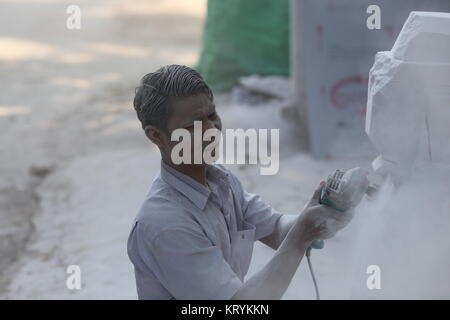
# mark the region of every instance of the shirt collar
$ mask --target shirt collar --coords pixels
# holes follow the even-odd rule
[[[190,200],[199,208],[203,210],[205,207],[211,192],[208,188],[193,179],[170,166],[165,163],[161,160],[161,177],[164,181],[177,190]]]
[[[186,197],[202,210],[204,209],[211,193],[210,189],[186,175],[165,163],[165,162],[161,160],[161,177],[164,181],[184,195]],[[228,173],[226,170],[218,166],[211,164],[207,166],[207,177],[208,181],[214,180],[214,182],[219,183],[227,181]]]

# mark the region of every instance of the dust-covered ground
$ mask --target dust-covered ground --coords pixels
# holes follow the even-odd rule
[[[56,275],[60,272],[64,276],[66,261],[58,250],[61,238],[55,238],[59,233],[84,236],[75,228],[83,219],[74,211],[75,224],[69,223],[69,210],[55,207],[75,201],[77,191],[87,191],[97,198],[110,185],[120,183],[112,171],[100,189],[90,189],[91,183],[83,180],[84,170],[68,174],[68,179],[54,179],[79,159],[99,164],[89,176],[95,178],[103,170],[109,170],[121,154],[128,157],[140,150],[148,157],[155,153],[142,135],[131,106],[134,90],[141,76],[165,64],[173,63],[193,65],[199,53],[202,25],[206,8],[206,1],[185,2],[181,1],[59,1],[43,0],[5,1],[0,2],[0,80],[2,87],[0,98],[0,150],[1,155],[0,172],[0,293],[9,298],[32,297],[39,298],[47,288],[36,281],[48,282],[40,269],[31,267],[31,282],[12,291],[8,289],[12,279],[24,274],[21,268],[29,260],[34,262],[43,261],[45,270]],[[66,29],[67,7],[73,3],[81,7],[81,30]],[[152,164],[143,167],[133,165],[127,160],[122,163],[125,172],[136,169],[137,177],[152,175]],[[134,206],[121,213],[124,222],[123,235],[135,210]],[[47,218],[42,226],[38,224],[39,216],[48,214],[46,207],[65,222],[59,225],[56,216]],[[55,258],[60,259],[60,267],[53,268],[45,263]],[[47,242],[38,250],[32,248],[43,236]],[[75,177],[81,177],[81,185],[72,190]],[[117,246],[119,252],[123,252],[123,238]],[[119,203],[130,203],[124,194]],[[103,234],[108,232],[97,225],[97,232]],[[132,183],[122,188],[130,190]],[[106,268],[106,261],[98,264]],[[140,193],[136,190],[137,198],[141,200]],[[44,186],[53,179],[53,185]],[[107,207],[98,210],[105,212]]]
[[[132,108],[134,90],[141,76],[167,63],[194,65],[200,49],[202,25],[207,1],[155,1],[77,1],[82,11],[82,30],[66,30],[66,8],[72,1],[0,1],[0,75],[2,87],[0,98],[0,152],[0,299],[137,299],[133,270],[126,253],[126,241],[134,217],[153,178],[159,170],[160,154],[144,136]],[[226,128],[280,128],[280,169],[276,176],[260,176],[258,166],[229,166],[240,178],[249,191],[261,194],[264,200],[283,213],[298,214],[320,181],[337,168],[369,165],[371,157],[331,160],[315,160],[301,149],[297,126],[282,116],[282,103],[272,101],[255,106],[237,102],[228,94],[216,95],[216,106]],[[355,241],[364,229],[376,240],[377,233],[371,225],[355,222],[326,243],[326,249],[313,252],[313,261],[323,299],[380,298],[366,288],[366,265],[355,262],[370,244],[355,251]],[[304,260],[284,298],[289,299],[313,299],[315,292]],[[258,270],[272,255],[274,251],[257,242],[248,277]],[[66,285],[68,265],[80,265],[82,286],[81,290],[69,290]],[[438,298],[449,293],[444,291]]]

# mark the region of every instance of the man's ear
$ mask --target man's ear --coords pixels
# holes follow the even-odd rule
[[[161,129],[154,126],[149,125],[144,128],[145,133],[148,139],[149,139],[160,148],[163,148],[165,144],[165,134]]]

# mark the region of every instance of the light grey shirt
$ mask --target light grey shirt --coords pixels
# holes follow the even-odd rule
[[[167,165],[161,161],[161,172],[154,180],[142,206],[134,222],[127,244],[128,255],[134,266],[137,289],[139,299],[230,299],[241,286],[250,264],[254,242],[269,235],[274,231],[277,221],[282,215],[263,202],[258,195],[246,192],[237,178],[229,171],[219,164],[209,165],[207,171],[207,187]]]

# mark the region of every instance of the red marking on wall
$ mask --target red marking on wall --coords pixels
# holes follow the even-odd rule
[[[350,108],[354,108],[356,113],[360,116],[364,116],[366,111],[367,92],[368,82],[368,78],[360,75],[353,75],[351,76],[347,76],[340,79],[334,84],[331,86],[330,93],[330,101],[333,107],[339,110]]]

